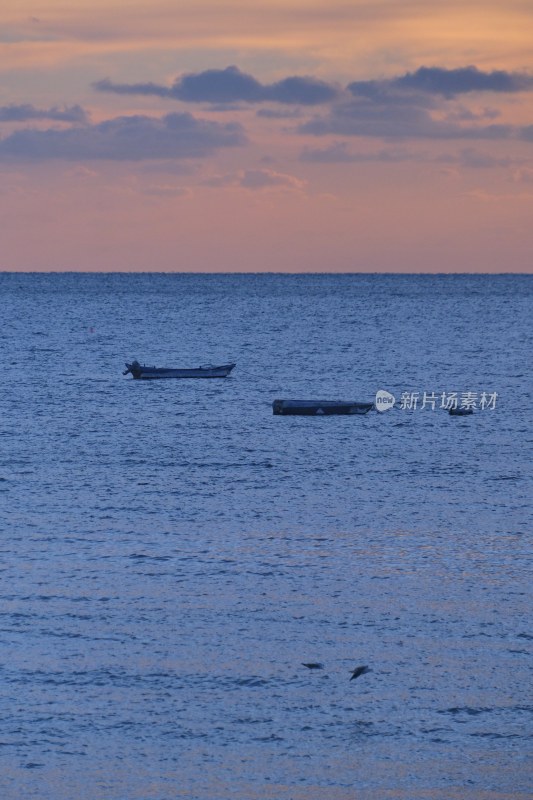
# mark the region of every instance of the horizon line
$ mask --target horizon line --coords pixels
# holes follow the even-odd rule
[[[269,275],[289,277],[308,276],[377,276],[381,275],[392,276],[424,276],[428,277],[464,275],[475,276],[533,276],[533,271],[523,272],[499,272],[458,270],[447,272],[437,272],[415,271],[411,272],[385,271],[307,271],[297,272],[264,270],[254,271],[220,271],[204,270],[192,271],[170,270],[34,270],[30,269],[18,270],[0,269],[0,275],[181,275],[194,276],[199,275],[222,276],[265,276]]]

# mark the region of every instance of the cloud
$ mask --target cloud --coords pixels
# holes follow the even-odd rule
[[[302,114],[301,109],[282,109],[262,108],[256,112],[257,117],[267,119],[277,120],[301,118]]]
[[[493,119],[497,119],[501,116],[501,112],[493,108],[485,108],[479,111],[474,111],[461,105],[456,105],[450,112],[446,114],[447,121],[462,122],[466,121],[471,122]]]
[[[297,105],[317,105],[332,101],[336,97],[337,93],[334,87],[324,82],[314,78],[296,77],[289,77],[268,86],[264,87],[265,99],[269,99],[281,103]]]
[[[212,177],[204,181],[204,185],[218,188],[231,186],[245,188],[251,190],[259,190],[275,188],[280,188],[301,191],[305,186],[305,182],[289,174],[276,172],[272,170],[262,169],[249,169]]]
[[[435,119],[426,108],[422,108],[417,102],[412,103],[409,97],[405,98],[404,102],[391,104],[386,100],[365,97],[333,106],[326,116],[316,117],[299,126],[297,132],[319,136],[330,134],[348,136],[396,139],[418,138],[425,139],[475,139],[494,140],[507,139],[516,135],[517,131],[512,126],[501,124],[473,125],[469,126],[459,124],[453,120]],[[524,130],[522,137],[527,139],[527,134]]]
[[[263,86],[252,76],[242,72],[235,66],[222,70],[211,69],[197,74],[186,74],[175,82],[172,88],[173,96],[186,102],[232,103],[238,101],[255,103],[262,100]]]
[[[40,109],[30,104],[12,104],[4,106],[0,106],[0,122],[22,122],[32,120],[48,119],[49,120],[79,123],[86,123],[88,120],[86,112],[81,106],[77,105],[63,108],[53,107],[49,109]]]
[[[138,115],[117,117],[98,124],[64,130],[49,129],[44,131],[27,129],[18,131],[0,141],[0,158],[14,158],[34,160],[57,159],[69,160],[88,159],[130,160],[135,161],[154,159],[185,159],[205,156],[222,147],[242,146],[247,140],[241,125],[235,123],[225,124],[199,119],[187,113],[175,113],[159,118]]]
[[[460,165],[465,167],[477,169],[506,168],[514,167],[520,162],[517,158],[503,157],[496,157],[486,153],[469,148],[465,148],[461,152],[457,160]]]
[[[390,148],[369,152],[352,152],[346,142],[336,142],[323,149],[304,148],[300,156],[301,161],[313,163],[367,163],[371,162],[390,163],[399,163],[406,162],[446,164],[475,169],[507,168],[515,168],[523,164],[522,160],[509,157],[496,157],[484,152],[469,148],[464,148],[457,154],[434,154],[430,152],[413,151],[401,148]]]
[[[328,106],[323,113],[305,121],[296,130],[301,134],[317,136],[328,135],[397,139],[417,138],[426,139],[502,140],[519,137],[529,142],[533,137],[533,133],[528,126],[521,129],[495,121],[500,114],[496,109],[471,110],[454,99],[472,92],[490,92],[509,93],[533,90],[533,76],[523,72],[483,71],[474,66],[451,69],[423,66],[414,71],[388,79],[357,81],[350,83],[344,90],[313,77],[288,77],[274,83],[264,84],[234,65],[223,69],[213,69],[182,75],[170,87],[152,83],[116,84],[107,79],[94,84],[97,90],[122,94],[143,94],[171,98],[186,102],[209,103],[214,108],[226,110],[238,104],[278,103],[289,111],[274,110],[278,113],[302,114],[303,110],[319,106]],[[346,151],[329,154],[333,160],[348,159]],[[272,109],[260,109],[258,115],[264,117],[272,113]]]
[[[92,86],[99,91],[121,94],[153,95],[175,99],[185,102],[202,102],[220,105],[242,102],[252,104],[266,102],[275,102],[285,104],[312,106],[329,102],[337,96],[338,90],[330,84],[312,77],[291,76],[271,84],[261,84],[257,79],[233,66],[222,69],[211,69],[198,73],[189,73],[178,78],[171,87],[162,86],[154,83],[116,84],[108,79],[98,81]]]
[[[513,180],[518,183],[533,183],[533,167],[523,167],[523,168],[516,170],[513,175]]]
[[[146,83],[128,84],[117,84],[112,82],[107,78],[93,83],[92,85],[97,91],[113,93],[123,95],[153,95],[163,97],[173,97],[172,89],[155,84],[151,82]]]
[[[438,100],[429,94],[423,92],[407,91],[399,91],[394,85],[394,81],[382,80],[370,80],[366,81],[359,81],[351,83],[346,87],[349,93],[360,103],[366,102],[370,104],[386,107],[403,106],[407,103],[412,107],[418,107],[424,109],[430,109],[438,106]]]
[[[300,132],[318,135],[330,134],[392,138],[469,139],[505,139],[516,136],[528,139],[527,128],[521,131],[508,125],[486,122],[499,116],[498,110],[485,108],[480,114],[459,104],[451,105],[455,97],[474,92],[514,93],[533,90],[533,76],[525,73],[497,71],[484,72],[472,66],[455,69],[448,69],[437,67],[421,67],[415,71],[391,79],[356,81],[346,87],[352,99],[333,105],[328,116],[311,120],[299,128]]]
[[[316,163],[351,163],[357,160],[357,154],[350,153],[348,146],[345,142],[336,142],[328,147],[320,149],[305,148],[300,155],[300,161]]]
[[[381,98],[388,98],[389,102],[401,100],[401,96],[406,93],[420,93],[419,103],[428,102],[423,97],[429,95],[438,95],[450,98],[466,93],[479,92],[513,93],[533,90],[533,74],[500,71],[484,72],[474,66],[470,66],[454,69],[447,69],[439,67],[422,67],[414,71],[392,79],[351,82],[347,88],[354,96]]]
[[[286,174],[264,169],[255,169],[253,170],[245,170],[241,180],[241,185],[246,188],[254,190],[272,187],[282,187],[301,190],[305,187],[305,182],[300,180],[293,176]]]
[[[491,203],[500,205],[503,203],[514,202],[525,202],[530,204],[533,199],[533,194],[527,191],[518,193],[503,193],[491,192],[482,188],[477,188],[463,193],[463,196],[475,200],[485,203]]]
[[[360,136],[395,139],[416,138],[443,139],[466,138],[478,138],[501,139],[509,136],[510,130],[504,125],[490,125],[467,128],[453,123],[433,119],[426,110],[414,107],[407,103],[393,107],[379,103],[346,103],[332,110],[327,116],[317,117],[299,126],[299,133],[321,136],[332,134],[339,136]]]
[[[414,72],[405,74],[392,82],[395,87],[419,90],[451,97],[464,93],[477,92],[488,92],[511,93],[533,90],[533,76],[526,73],[508,72],[500,70],[485,73],[474,66],[469,66],[450,70],[437,67],[421,67]]]
[[[330,164],[335,163],[360,163],[371,162],[394,163],[409,161],[425,161],[429,160],[425,155],[401,149],[383,149],[373,152],[351,152],[346,142],[336,142],[331,145],[323,149],[304,148],[300,156],[300,160],[305,162]]]
[[[87,179],[91,180],[98,177],[99,173],[83,165],[77,165],[67,171],[66,175],[73,178],[87,180]]]

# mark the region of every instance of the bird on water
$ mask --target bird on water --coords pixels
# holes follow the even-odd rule
[[[358,678],[358,677],[371,671],[369,667],[365,665],[366,666],[359,666],[355,668],[352,672],[350,679],[351,680]]]

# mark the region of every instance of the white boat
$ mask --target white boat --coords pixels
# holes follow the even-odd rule
[[[228,376],[236,365],[234,363],[216,366],[212,365],[206,365],[195,368],[170,368],[141,365],[138,361],[135,360],[130,363],[126,362],[126,370],[122,373],[125,375],[131,373],[134,379],[147,380],[177,378],[223,378]]]

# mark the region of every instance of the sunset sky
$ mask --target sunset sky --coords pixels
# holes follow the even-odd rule
[[[0,9],[0,270],[368,272],[531,272],[533,246],[533,2],[527,0],[273,0],[260,4],[245,0],[27,0],[4,0]]]

